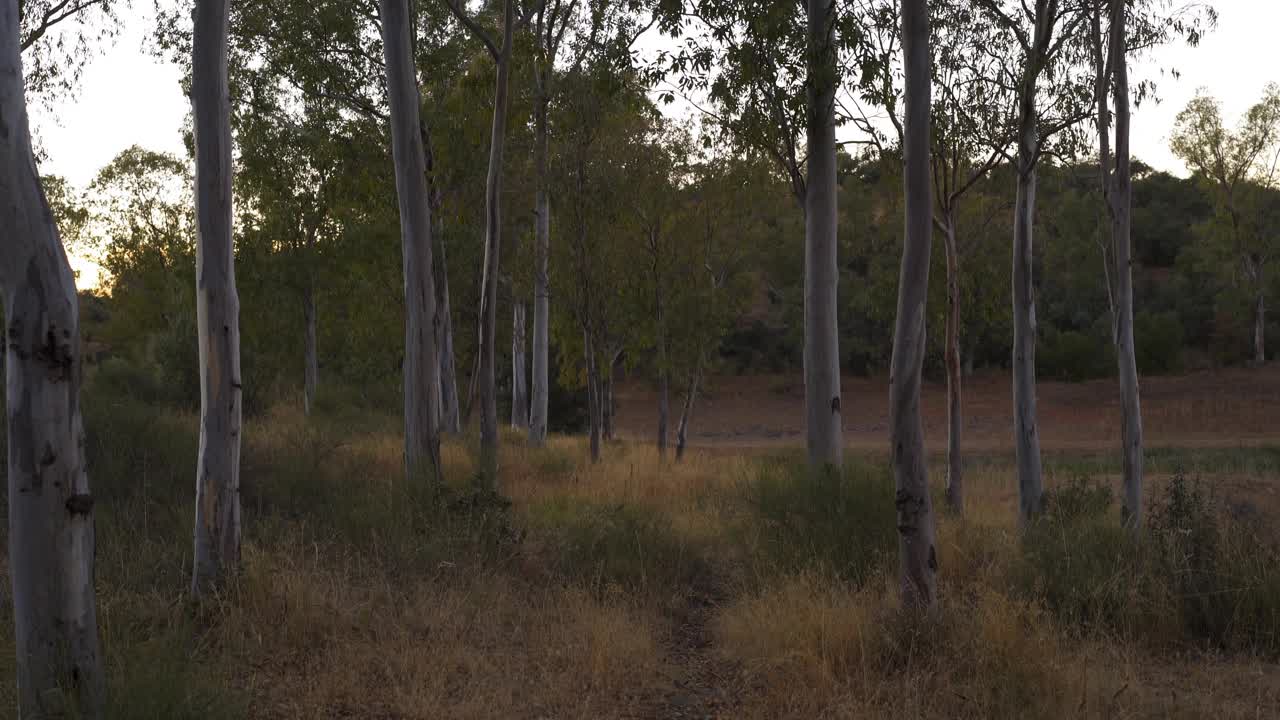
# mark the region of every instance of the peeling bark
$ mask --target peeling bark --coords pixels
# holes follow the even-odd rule
[[[232,225],[232,144],[228,82],[228,0],[196,0],[194,18],[192,90],[194,128],[197,267],[197,316],[201,389],[201,423],[196,485],[195,541],[192,587],[192,596],[200,600],[220,586],[239,568],[241,523],[240,492],[241,395],[239,305],[235,282]]]
[[[98,720],[104,717],[105,682],[99,645],[94,584],[94,506],[84,461],[84,434],[79,403],[81,377],[79,310],[74,278],[40,183],[32,152],[20,59],[18,8],[14,0],[0,0],[0,289],[3,293],[6,328],[6,385],[8,509],[8,563],[12,583],[18,717],[24,720],[60,717],[74,708],[80,717]]]

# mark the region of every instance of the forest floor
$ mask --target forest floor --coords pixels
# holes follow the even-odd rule
[[[794,386],[778,378],[716,378],[699,413],[695,447],[681,463],[662,460],[644,440],[643,387],[629,384],[620,393],[622,440],[606,444],[603,462],[590,464],[582,438],[554,437],[547,448],[530,448],[516,432],[503,433],[500,498],[471,489],[473,438],[448,439],[442,449],[448,488],[437,495],[401,480],[401,446],[396,415],[329,402],[311,419],[289,402],[246,420],[243,456],[244,569],[217,599],[195,609],[186,597],[191,552],[192,470],[198,441],[194,415],[90,391],[84,401],[98,533],[97,586],[113,720],[603,718],[1280,718],[1280,500],[1280,439],[1274,436],[1280,372],[1270,370],[1145,381],[1144,388],[1154,446],[1148,460],[1150,513],[1140,545],[1119,525],[1113,490],[1118,469],[1108,433],[1115,407],[1108,384],[1041,385],[1050,512],[1043,522],[1019,531],[1011,458],[992,428],[1003,424],[1004,378],[976,377],[966,398],[974,418],[965,516],[938,513],[939,611],[925,620],[901,614],[897,603],[892,483],[881,452],[884,382],[851,380],[845,385],[851,452],[840,476],[813,476],[800,465],[797,439],[777,439],[799,416]],[[932,387],[926,405],[935,449],[942,396]],[[13,652],[0,652],[0,678],[14,678]],[[12,686],[0,681],[0,708],[14,708]],[[12,646],[12,624],[0,623],[0,648]],[[11,615],[8,593],[0,590],[0,613]]]

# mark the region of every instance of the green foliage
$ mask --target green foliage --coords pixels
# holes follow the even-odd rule
[[[1134,321],[1135,345],[1138,371],[1142,374],[1149,375],[1174,373],[1183,369],[1182,352],[1185,343],[1183,327],[1177,315],[1172,312],[1154,313],[1144,311],[1137,314]]]
[[[1065,626],[1086,633],[1117,633],[1159,646],[1183,644],[1272,654],[1280,652],[1280,547],[1265,539],[1251,521],[1232,517],[1200,483],[1178,474],[1151,502],[1147,523],[1137,536],[1120,526],[1110,486],[1081,478],[1049,494],[1046,513],[1024,530],[1022,560],[1013,566],[1010,581],[1023,595],[1042,601]]]
[[[765,574],[815,570],[838,580],[859,584],[869,579],[891,559],[897,540],[892,479],[886,470],[847,461],[842,471],[814,470],[799,462],[775,460],[762,462],[745,481],[744,489],[748,512],[743,526],[744,542]]]
[[[1075,382],[1111,375],[1115,372],[1114,350],[1109,340],[1074,330],[1058,331],[1051,329],[1043,334],[1036,354],[1037,372],[1043,378]]]

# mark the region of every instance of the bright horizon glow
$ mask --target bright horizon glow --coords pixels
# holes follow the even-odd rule
[[[32,128],[48,156],[40,172],[64,176],[75,188],[85,189],[99,170],[132,144],[185,157],[181,131],[190,105],[180,89],[180,68],[150,55],[143,46],[155,26],[155,13],[149,7],[132,12],[115,44],[85,66],[77,96],[48,104],[31,103]],[[1167,148],[1175,117],[1201,87],[1220,101],[1229,126],[1249,107],[1260,100],[1267,82],[1280,80],[1270,59],[1275,27],[1280,26],[1280,3],[1254,0],[1212,0],[1219,13],[1219,24],[1195,49],[1180,45],[1160,48],[1133,63],[1133,82],[1151,78],[1158,82],[1159,103],[1148,101],[1134,111],[1132,145],[1135,158],[1157,169],[1186,177],[1186,169]],[[80,287],[97,287],[101,271],[92,259],[75,254],[71,262],[80,275]],[[1169,76],[1168,70],[1176,70],[1180,77]]]

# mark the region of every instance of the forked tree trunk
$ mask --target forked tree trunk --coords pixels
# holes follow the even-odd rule
[[[834,111],[835,95],[838,84],[834,49],[835,7],[832,0],[807,0],[808,39],[807,128],[808,161],[805,198],[805,338],[804,357],[808,458],[810,465],[839,467],[842,463],[842,436],[837,304],[838,267],[837,256],[836,153]]]
[[[905,229],[891,367],[890,409],[892,434],[892,459],[895,478],[902,603],[909,610],[929,610],[936,602],[936,553],[934,543],[934,527],[920,404],[922,367],[926,344],[925,328],[932,227],[932,209],[930,159],[930,110],[931,78],[927,0],[902,0],[901,15],[905,74],[904,163]]]
[[[461,433],[461,420],[457,384],[451,308],[445,249],[441,224],[437,219],[433,235],[434,249],[432,263],[437,299],[436,308],[438,316],[435,323],[438,338],[440,398],[440,431],[455,434]]]
[[[405,344],[403,369],[406,477],[411,481],[438,484],[441,480],[437,419],[441,418],[439,366],[435,324],[437,317],[433,269],[433,252],[431,214],[426,176],[426,162],[420,122],[420,97],[415,74],[408,0],[379,0],[387,78],[393,155],[400,220],[405,294]]]
[[[309,278],[303,294],[304,327],[304,354],[305,358],[304,377],[304,411],[308,416],[313,412],[318,388],[318,321],[314,286]]]
[[[503,0],[504,18],[502,46],[496,59],[497,70],[489,161],[486,183],[486,237],[480,309],[479,347],[480,359],[479,391],[480,411],[480,480],[490,489],[497,489],[497,459],[499,442],[496,388],[496,311],[501,249],[503,169],[510,66],[514,27],[514,0]]]
[[[240,506],[239,487],[242,397],[240,363],[239,305],[235,282],[232,225],[232,145],[228,83],[228,0],[196,0],[194,17],[192,91],[194,127],[197,266],[197,315],[201,394],[201,423],[196,485],[195,532],[192,593],[199,600],[222,583],[240,564]]]
[[[0,289],[3,293],[7,339],[5,352],[8,462],[8,561],[12,584],[18,715],[22,720],[61,717],[74,708],[80,717],[98,720],[104,717],[105,685],[98,635],[94,583],[94,506],[85,466],[83,429],[79,403],[81,369],[78,300],[74,278],[43,192],[32,152],[20,59],[18,6],[14,0],[0,0],[0,129],[0,256]]]
[[[544,90],[539,89],[535,101],[535,209],[536,221],[534,291],[531,373],[531,393],[529,435],[530,443],[536,447],[544,446],[547,437],[549,391],[549,343],[550,293],[549,280],[550,208],[547,165],[549,149],[548,120],[548,100]],[[540,86],[544,86],[550,79],[545,77]]]
[[[962,400],[962,374],[959,335],[961,306],[959,287],[959,256],[957,243],[955,214],[952,210],[947,218],[944,236],[947,274],[947,298],[946,334],[944,353],[947,381],[947,403],[948,425],[947,468],[945,495],[949,507],[956,513],[962,513],[964,503],[963,462],[961,439],[963,421]]]
[[[1122,521],[1135,530],[1142,526],[1143,462],[1144,445],[1134,331],[1133,291],[1131,261],[1131,229],[1132,177],[1130,151],[1131,120],[1127,60],[1127,40],[1124,0],[1111,0],[1111,64],[1114,74],[1115,134],[1115,167],[1109,183],[1109,207],[1112,221],[1113,297],[1114,343],[1117,353],[1119,383],[1121,392],[1123,481]],[[1101,116],[1101,146],[1106,157],[1106,89],[1104,85],[1100,88]],[[1109,173],[1104,160],[1104,177]]]
[[[702,370],[701,371],[702,362],[700,357],[697,366],[690,379],[688,391],[678,424],[676,440],[676,462],[682,461],[685,452],[689,425],[701,378]]]
[[[513,307],[512,359],[512,395],[511,424],[513,429],[527,429],[529,421],[529,402],[525,361],[525,350],[526,306],[520,302],[514,302]]]

